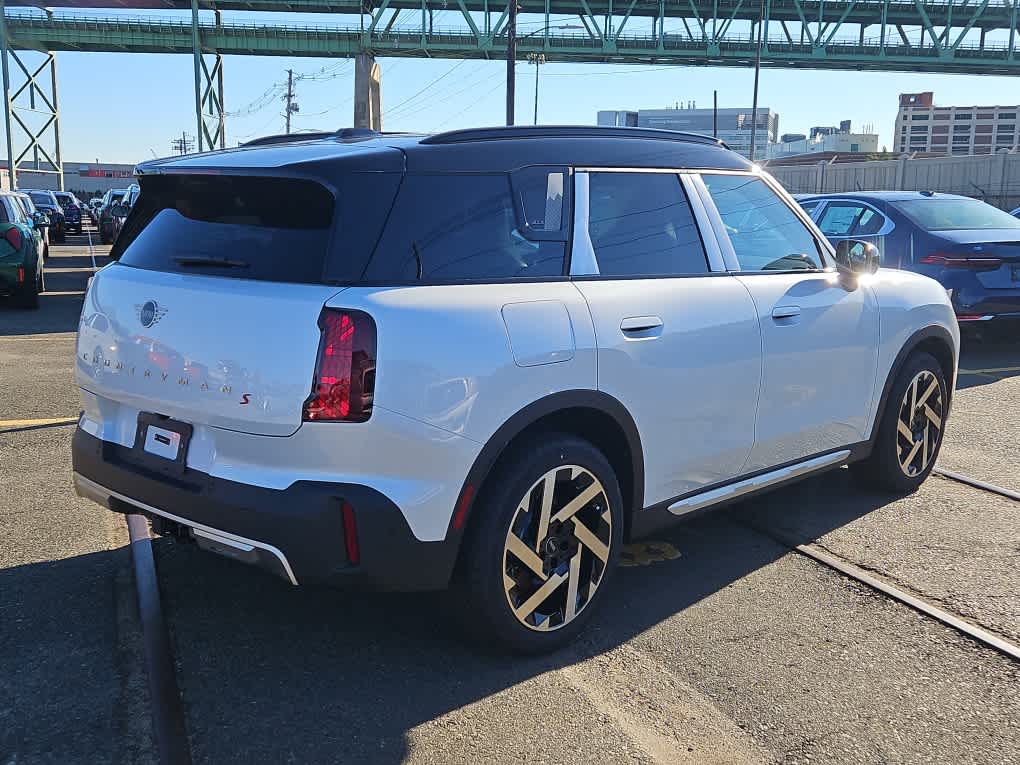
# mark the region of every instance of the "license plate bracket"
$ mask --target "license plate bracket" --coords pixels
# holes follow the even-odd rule
[[[185,472],[188,449],[193,431],[192,425],[150,412],[141,412],[138,417],[135,441],[132,450],[132,460],[148,469],[170,476],[181,477]]]

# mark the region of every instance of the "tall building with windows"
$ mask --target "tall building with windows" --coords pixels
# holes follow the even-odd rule
[[[601,126],[633,126],[683,131],[713,135],[713,108],[669,108],[663,109],[643,109],[635,111],[598,111],[597,124]],[[729,108],[717,110],[717,136],[728,144],[730,148],[745,156],[749,156],[751,141],[752,108]],[[776,143],[779,132],[779,115],[769,108],[759,107],[757,111],[757,126],[755,138],[755,159],[764,159],[766,155],[766,145]]]
[[[933,92],[900,95],[894,135],[894,144],[898,152],[930,152],[951,155],[990,154],[1002,149],[1013,149],[1020,145],[1019,120],[1020,106],[987,106],[945,107],[935,106]]]

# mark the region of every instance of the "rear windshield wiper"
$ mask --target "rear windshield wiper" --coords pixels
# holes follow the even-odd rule
[[[251,266],[248,262],[240,260],[220,258],[191,256],[193,257],[184,257],[174,258],[175,263],[183,267],[210,267],[233,268],[247,268]]]

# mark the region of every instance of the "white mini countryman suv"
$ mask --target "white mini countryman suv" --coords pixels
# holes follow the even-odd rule
[[[718,142],[702,136],[641,129],[535,127],[466,130],[431,136],[378,134],[363,130],[261,139],[240,149],[148,162],[138,167],[141,191],[106,266],[94,277],[85,299],[77,345],[76,377],[84,409],[72,443],[76,491],[116,512],[145,514],[161,532],[273,572],[295,585],[317,582],[379,590],[454,589],[468,628],[490,644],[527,653],[553,649],[577,635],[601,604],[623,544],[689,514],[842,465],[893,491],[909,492],[927,477],[938,454],[956,375],[959,330],[946,292],[937,282],[911,272],[878,270],[873,247],[848,241],[835,250],[778,183]]]

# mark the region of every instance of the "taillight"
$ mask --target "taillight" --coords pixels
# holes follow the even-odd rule
[[[15,227],[10,227],[4,234],[5,240],[16,250],[20,250],[22,245],[22,235],[19,229]]]
[[[998,269],[1002,264],[1002,258],[982,256],[968,256],[948,254],[934,253],[920,259],[919,263],[929,265],[941,265],[946,268],[964,269],[978,271],[989,271]]]
[[[376,327],[371,317],[360,311],[337,309],[325,309],[319,318],[321,337],[311,394],[304,404],[303,417],[304,421],[340,421],[363,422],[370,417],[374,391],[376,356]]]
[[[24,267],[18,267],[16,279],[17,279],[17,283],[21,284],[25,282],[25,271]]]

